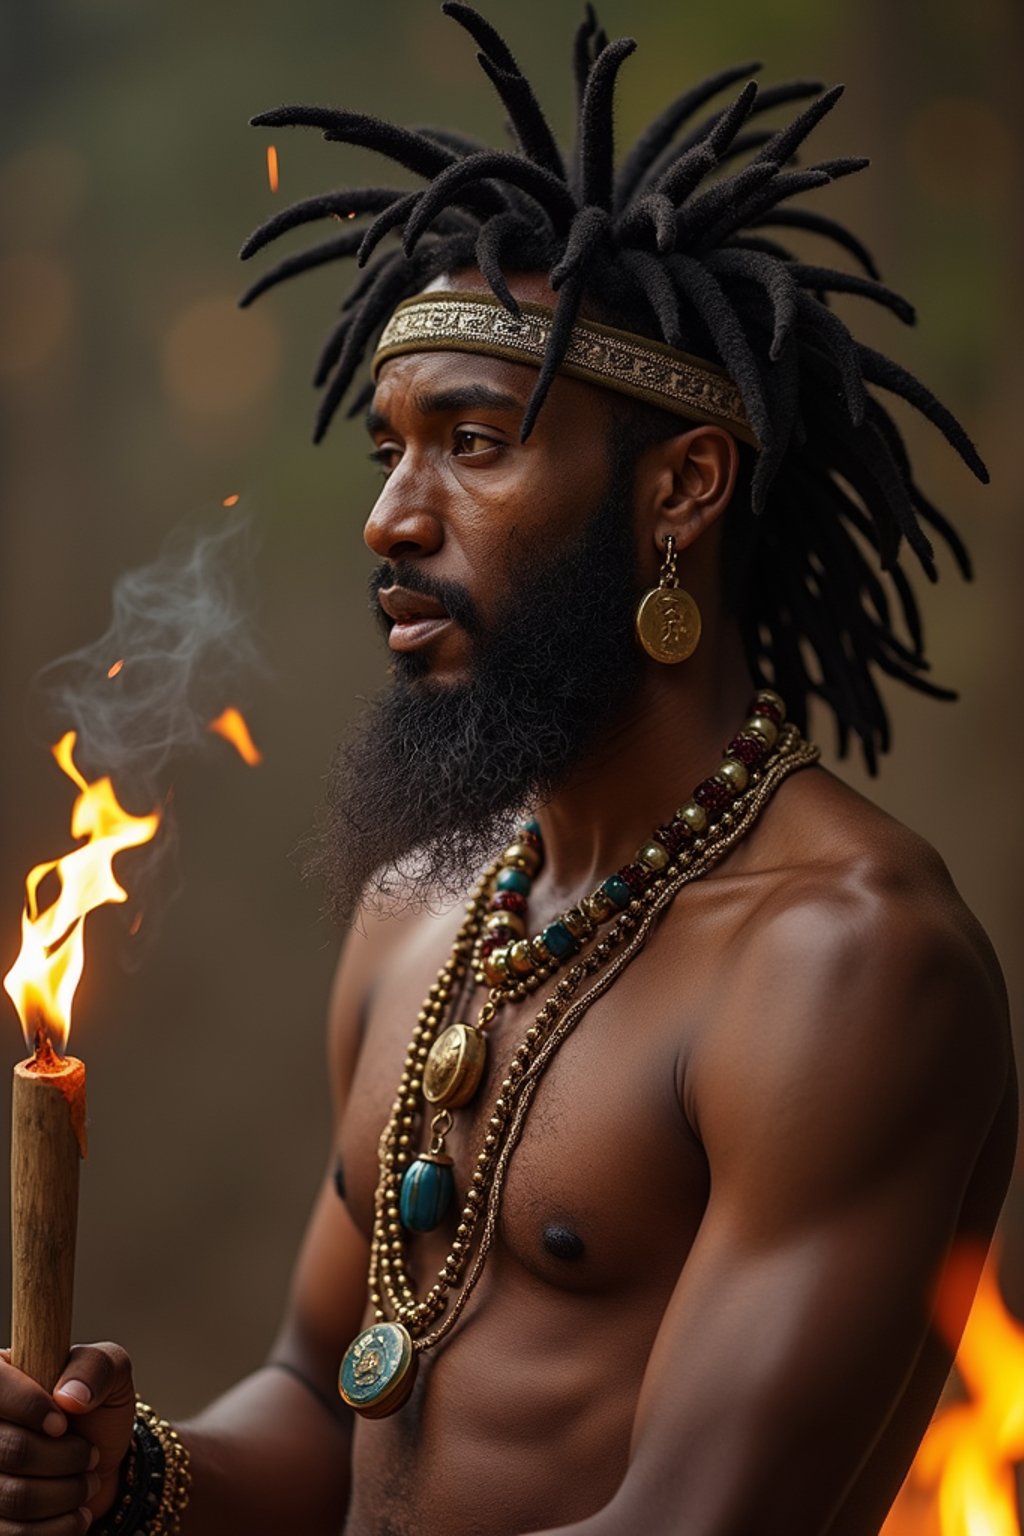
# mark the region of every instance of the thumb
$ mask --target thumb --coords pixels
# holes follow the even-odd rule
[[[72,1348],[64,1369],[52,1395],[62,1409],[71,1414],[88,1413],[101,1406],[111,1408],[134,1405],[134,1389],[130,1357],[122,1347],[112,1342],[76,1347]]]

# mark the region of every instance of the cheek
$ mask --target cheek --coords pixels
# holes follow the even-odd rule
[[[453,500],[452,535],[472,569],[492,567],[498,570],[518,551],[555,552],[576,541],[607,489],[606,476],[593,459],[571,461],[549,452],[531,452],[528,446],[510,452],[505,465],[486,471],[452,468],[458,495]]]

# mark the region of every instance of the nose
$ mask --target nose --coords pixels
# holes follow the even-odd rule
[[[393,561],[431,555],[439,550],[443,541],[443,526],[440,519],[430,510],[424,475],[414,474],[412,464],[404,463],[389,477],[364,526],[364,541],[370,550],[380,558]]]

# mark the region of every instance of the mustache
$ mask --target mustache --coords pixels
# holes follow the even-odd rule
[[[478,636],[482,630],[476,606],[467,590],[457,583],[428,575],[412,562],[383,562],[371,575],[368,585],[371,604],[377,618],[385,633],[389,632],[394,621],[385,614],[378,601],[378,595],[382,589],[395,586],[432,598],[441,603],[450,617],[472,636]]]

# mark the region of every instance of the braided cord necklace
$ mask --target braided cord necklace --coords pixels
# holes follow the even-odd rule
[[[779,695],[765,689],[755,698],[753,720],[763,723],[748,732],[759,747],[748,768],[736,754],[752,723],[749,719],[727,750],[742,772],[731,778],[719,769],[643,850],[651,861],[617,872],[589,898],[544,930],[541,945],[514,934],[512,943],[529,945],[533,965],[494,981],[475,1026],[443,1022],[466,976],[478,981],[493,950],[481,952],[495,930],[486,923],[503,870],[540,863],[523,857],[517,843],[477,881],[448,959],[419,1011],[389,1119],[381,1135],[367,1290],[376,1321],[357,1336],[342,1358],[338,1381],[342,1399],[366,1418],[383,1417],[398,1410],[412,1391],[420,1353],[438,1344],[454,1327],[478,1280],[494,1236],[508,1166],[543,1071],[594,1000],[603,995],[640,950],[656,920],[685,885],[710,870],[750,830],[780,782],[792,772],[819,759],[819,751],[787,723]],[[424,1296],[417,1296],[406,1258],[406,1232],[428,1230],[439,1223],[454,1183],[444,1141],[453,1124],[451,1109],[466,1104],[480,1082],[486,1051],[484,1036],[502,1006],[535,990],[610,917],[607,934],[564,972],[513,1053],[491,1109],[449,1252]],[[430,1123],[428,1151],[415,1152],[425,1102],[442,1107]],[[546,943],[552,927],[562,927],[573,942],[561,957]],[[692,807],[702,812],[699,835],[685,813]],[[574,933],[569,921],[584,916],[590,932]],[[645,872],[627,885],[622,876],[639,867]],[[597,974],[597,980],[578,998],[583,982]],[[424,1203],[438,1216],[423,1220]]]

